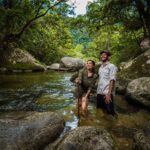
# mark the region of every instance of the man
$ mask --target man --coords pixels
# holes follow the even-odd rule
[[[110,52],[106,50],[105,50],[100,53],[102,63],[100,69],[99,67],[98,75],[99,73],[99,78],[97,90],[97,108],[101,108],[105,110],[106,110],[106,112],[112,115],[115,115],[113,100],[113,96],[115,91],[115,83],[116,79],[117,67],[113,64],[109,62]]]

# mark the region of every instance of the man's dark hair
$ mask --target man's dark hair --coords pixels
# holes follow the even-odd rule
[[[100,55],[104,53],[108,55],[106,56],[111,56],[111,54],[108,50],[104,50],[100,52]]]

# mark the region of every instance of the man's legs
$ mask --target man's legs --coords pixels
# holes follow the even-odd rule
[[[113,95],[111,95],[111,102],[108,104],[105,103],[105,108],[108,114],[115,115],[114,107],[113,100]]]
[[[105,103],[105,95],[98,94],[97,97],[97,101],[96,106],[97,108],[101,108],[105,110],[106,110],[107,113],[113,115],[115,115],[114,107],[113,100],[113,96],[111,96],[112,101],[108,104]]]
[[[105,95],[98,94],[97,96],[96,107],[99,108],[105,109],[105,104],[104,99]]]

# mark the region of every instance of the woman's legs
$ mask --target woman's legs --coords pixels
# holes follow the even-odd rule
[[[88,98],[82,97],[82,103],[81,107],[83,111],[87,111],[88,105]]]

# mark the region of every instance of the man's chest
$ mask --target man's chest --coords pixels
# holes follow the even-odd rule
[[[99,75],[102,79],[103,77],[108,78],[110,75],[110,69],[108,65],[104,67],[101,66],[99,70]]]

